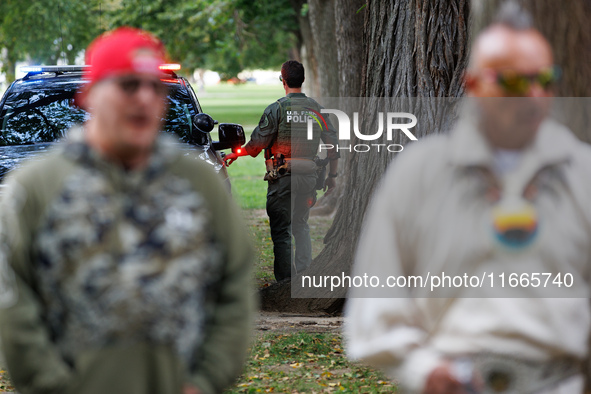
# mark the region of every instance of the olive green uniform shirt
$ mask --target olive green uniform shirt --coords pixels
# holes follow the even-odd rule
[[[273,154],[282,153],[286,157],[313,159],[320,140],[335,147],[338,145],[338,136],[328,116],[320,114],[321,106],[314,100],[308,97],[303,93],[290,93],[268,106],[265,110],[257,126],[251,135],[251,139],[245,146],[246,152],[253,157],[257,156],[263,149],[271,148]],[[307,119],[309,113],[313,114],[318,120],[321,115],[326,123],[313,121],[313,140],[307,140]],[[339,156],[335,148],[327,151],[329,157],[336,160]],[[318,123],[322,125],[320,129]]]

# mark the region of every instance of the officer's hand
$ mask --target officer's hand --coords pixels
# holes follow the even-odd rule
[[[336,185],[336,178],[331,177],[327,177],[325,180],[325,182],[323,190],[327,192],[324,194],[329,194],[332,192]]]
[[[226,166],[228,166],[232,164],[239,156],[237,153],[233,153],[233,152],[226,155],[225,155],[224,159],[223,159]]]

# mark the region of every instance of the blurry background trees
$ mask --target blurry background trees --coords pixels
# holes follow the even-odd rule
[[[60,57],[67,59],[68,63],[73,64],[78,53],[85,48],[92,39],[99,34],[100,8],[99,2],[94,0],[83,1],[65,0],[1,0],[0,5],[0,60],[3,64],[2,71],[7,73],[7,81],[13,81],[16,62],[30,60],[39,64],[56,64]]]
[[[172,59],[182,63],[185,69],[210,69],[220,72],[223,78],[230,78],[247,68],[278,68],[284,61],[292,56],[297,44],[296,33],[298,29],[295,13],[288,0],[261,1],[231,0],[190,1],[184,0],[124,0],[109,13],[109,28],[125,25],[139,27],[150,31],[163,40]]]
[[[302,61],[306,65],[308,93],[315,97],[360,96],[363,67],[374,68],[387,59],[365,56],[364,51],[369,47],[360,43],[371,31],[371,20],[366,20],[368,6],[383,6],[382,2],[362,0],[88,0],[1,0],[0,5],[0,60],[3,64],[2,71],[8,73],[8,80],[12,80],[15,62],[22,61],[39,64],[72,63],[93,38],[102,32],[125,24],[150,30],[164,41],[173,60],[182,63],[185,70],[211,69],[228,78],[247,68],[278,68],[284,60],[291,58]],[[586,1],[574,1],[559,4],[552,0],[515,0],[532,12],[536,25],[550,40],[556,52],[557,62],[565,73],[558,91],[560,96],[591,96],[590,85],[586,80],[591,72],[591,31],[585,25],[591,15],[591,5]],[[503,0],[473,1],[471,32],[475,33],[490,21]],[[401,16],[380,39],[390,40],[401,35],[411,36],[416,33],[415,28],[404,23],[408,18]],[[417,62],[414,69],[403,71],[394,64],[382,76],[403,81],[410,72],[421,73],[428,69]],[[393,12],[404,8],[404,12],[420,18],[421,6],[414,6],[411,1],[395,1]],[[439,7],[435,15],[453,13],[453,3],[431,0],[432,5]],[[404,84],[400,83],[391,90],[385,89],[384,96],[395,96]],[[402,32],[401,25],[409,29]]]
[[[293,58],[301,59],[300,51],[303,44],[298,17],[308,19],[306,8],[302,10],[303,3],[296,9],[289,0],[129,0],[88,0],[83,2],[76,0],[1,0],[0,5],[0,60],[10,82],[14,79],[14,69],[16,61],[26,61],[36,64],[56,64],[59,60],[64,63],[73,64],[77,55],[100,33],[122,25],[128,25],[149,30],[163,40],[173,61],[182,63],[185,71],[197,69],[211,69],[220,73],[223,78],[230,78],[247,68],[278,68],[286,59]]]

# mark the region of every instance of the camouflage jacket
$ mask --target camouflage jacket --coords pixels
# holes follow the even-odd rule
[[[251,252],[239,214],[221,180],[206,164],[184,155],[170,142],[158,141],[147,168],[130,172],[103,159],[85,143],[81,132],[71,132],[68,142],[60,144],[42,159],[32,161],[11,175],[3,196],[0,244],[0,333],[11,376],[20,393],[180,393],[184,384],[192,383],[206,393],[220,392],[241,372],[254,304],[250,286]]]

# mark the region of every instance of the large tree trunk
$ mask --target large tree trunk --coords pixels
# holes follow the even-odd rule
[[[309,18],[309,12],[303,14],[302,9],[307,0],[291,0],[292,6],[296,13],[300,29],[300,54],[301,62],[305,68],[306,80],[303,86],[303,89],[308,96],[316,97],[320,97],[320,82],[318,72],[318,62],[316,57],[316,53],[313,34]]]
[[[361,93],[361,77],[363,69],[363,36],[364,18],[363,7],[366,0],[342,0],[335,2],[336,40],[337,57],[339,69],[338,97],[344,98],[353,97],[359,97]],[[333,192],[320,198],[310,213],[313,216],[327,216],[334,213],[340,200],[344,194],[349,155],[345,151],[341,153],[341,157],[336,187]],[[343,99],[343,104],[338,106],[346,112],[351,112],[351,108],[343,108],[349,101]]]
[[[15,73],[16,63],[18,59],[15,55],[15,52],[11,46],[6,48],[0,48],[0,51],[4,50],[6,55],[4,58],[4,63],[0,71],[6,72],[5,73],[7,86],[15,80]]]
[[[367,97],[366,104],[360,113],[364,130],[377,130],[378,97],[454,97],[463,94],[462,76],[468,60],[468,25],[469,5],[468,0],[398,0],[390,2],[369,2],[364,10],[366,14],[364,41],[365,55],[361,97]],[[340,203],[334,222],[325,239],[326,246],[305,274],[316,276],[350,274],[353,258],[365,211],[373,190],[393,155],[363,154],[351,153],[344,199]],[[343,304],[342,293],[336,296],[327,289],[319,289],[318,298],[308,299],[291,298],[290,282],[270,286],[263,294],[263,308],[300,311],[305,310],[336,312]],[[434,108],[425,108],[425,120],[435,123]],[[301,277],[296,277],[293,283],[300,283]],[[392,142],[405,144],[404,139]]]
[[[313,36],[315,56],[318,63],[318,73],[320,88],[320,97],[338,97],[339,91],[339,64],[337,59],[336,38],[335,33],[336,29],[335,24],[335,0],[309,0],[308,3],[309,8],[308,15]]]
[[[359,97],[361,94],[361,73],[363,69],[364,54],[363,43],[364,15],[366,14],[362,8],[365,4],[365,0],[341,0],[335,2],[336,40],[337,57],[339,68],[339,72],[338,97]]]

